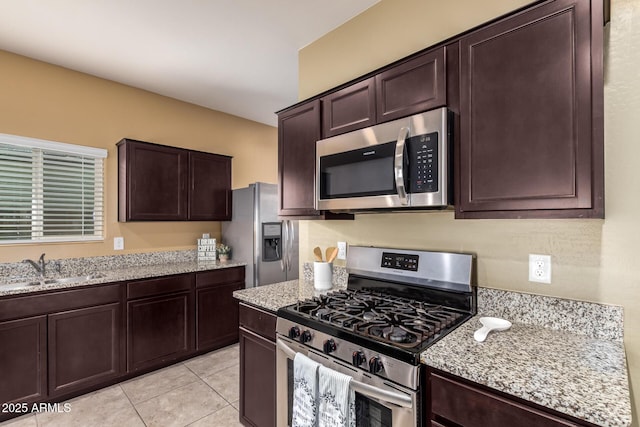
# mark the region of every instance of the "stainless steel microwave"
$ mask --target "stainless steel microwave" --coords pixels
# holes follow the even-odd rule
[[[317,141],[316,152],[316,208],[320,210],[342,211],[411,208],[444,208],[451,204],[450,171],[450,135],[451,113],[445,107]]]

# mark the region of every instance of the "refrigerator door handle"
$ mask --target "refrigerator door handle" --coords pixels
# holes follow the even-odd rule
[[[288,231],[286,226],[286,222],[287,221],[283,222],[281,230],[282,234],[281,240],[282,244],[282,250],[280,262],[281,267],[281,271],[286,271],[287,257],[288,250],[287,246],[288,236]]]
[[[295,235],[295,229],[291,220],[287,220],[288,224],[290,228],[290,232],[288,232],[289,245],[287,249],[287,257],[288,271],[291,271],[292,267],[292,260],[291,260],[293,248],[293,243],[295,238],[294,233]]]

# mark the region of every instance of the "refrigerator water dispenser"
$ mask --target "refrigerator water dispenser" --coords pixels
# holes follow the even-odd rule
[[[262,223],[262,261],[266,262],[279,261],[282,259],[282,222],[270,222],[268,223]]]

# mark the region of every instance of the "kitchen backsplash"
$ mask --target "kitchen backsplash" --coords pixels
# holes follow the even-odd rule
[[[106,256],[62,259],[58,260],[52,259],[50,260],[46,259],[46,267],[51,276],[59,275],[68,276],[82,275],[114,269],[133,267],[144,265],[151,265],[171,263],[190,262],[196,261],[197,257],[197,250],[183,250],[181,251],[175,251],[140,253]],[[0,263],[0,277],[6,278],[7,277],[34,278],[38,275],[31,265],[21,262],[19,263]],[[56,264],[60,262],[60,271],[58,274]]]
[[[567,331],[584,335],[598,339],[623,341],[623,307],[619,306],[573,300],[478,287],[478,315],[504,318],[512,322],[542,326],[553,329]]]

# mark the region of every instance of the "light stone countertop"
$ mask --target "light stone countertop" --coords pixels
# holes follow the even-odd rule
[[[424,364],[577,418],[602,426],[631,426],[631,408],[624,346],[622,340],[601,338],[602,332],[592,331],[591,326],[574,328],[567,324],[567,316],[558,315],[558,307],[565,305],[572,311],[576,311],[583,319],[576,321],[582,324],[590,322],[584,320],[585,313],[593,317],[591,323],[598,324],[604,317],[609,321],[622,318],[622,311],[615,307],[480,288],[479,293],[479,312],[484,308],[489,315],[497,315],[495,306],[507,302],[511,311],[509,318],[514,320],[512,328],[505,332],[491,332],[483,344],[473,340],[473,332],[481,326],[478,315],[466,322],[422,353],[421,360]],[[233,292],[236,298],[275,313],[280,308],[317,295],[309,280],[294,280]],[[563,318],[566,325],[549,325],[548,310]],[[515,310],[519,307],[527,308],[529,315],[520,314],[523,323],[516,323],[519,318]],[[531,316],[530,308],[541,307],[538,316]],[[346,284],[334,285],[333,290],[344,288]],[[611,336],[617,336],[617,327],[612,327]],[[538,321],[548,327],[528,323]]]
[[[171,275],[213,270],[218,269],[245,266],[246,262],[235,262],[230,260],[226,263],[214,262],[199,262],[195,261],[181,262],[170,262],[159,264],[121,267],[112,265],[96,266],[92,266],[90,270],[81,274],[73,273],[76,276],[84,276],[89,274],[100,273],[100,278],[69,283],[56,283],[40,285],[31,285],[18,288],[12,288],[10,284],[12,281],[5,278],[0,281],[0,297],[26,294],[43,291],[51,291],[72,288],[80,286],[104,284]],[[55,278],[56,274],[50,277]]]
[[[501,332],[491,332],[483,343],[475,342],[473,332],[482,326],[477,315],[422,353],[421,360],[424,364],[577,418],[602,426],[631,426],[631,408],[624,346],[621,341],[597,339],[575,333],[519,323],[514,323],[511,329]]]
[[[240,300],[275,313],[279,308],[290,305],[302,300],[308,299],[321,294],[325,294],[333,291],[346,288],[346,286],[335,284],[332,289],[321,291],[316,291],[311,283],[304,280],[292,280],[284,282],[252,288],[234,291],[233,296]]]

